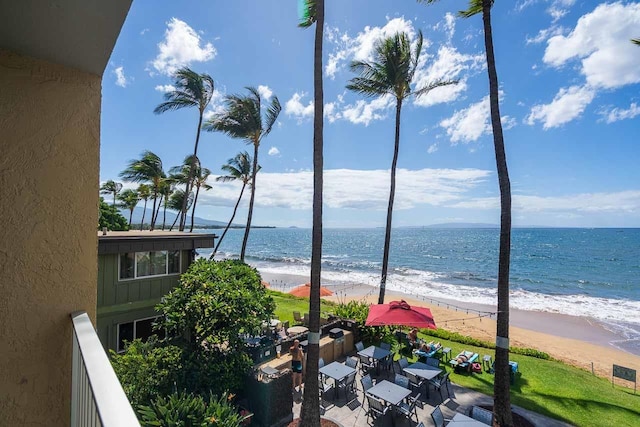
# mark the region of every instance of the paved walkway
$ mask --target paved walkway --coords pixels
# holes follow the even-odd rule
[[[331,391],[326,400],[320,403],[324,409],[324,416],[340,423],[345,427],[366,427],[370,426],[379,427],[393,426],[395,421],[395,427],[415,427],[417,423],[413,421],[409,421],[401,417],[393,417],[390,411],[384,418],[376,420],[374,424],[367,416],[367,406],[360,382],[359,372],[356,381],[358,388],[357,392],[345,397],[342,392],[337,400]],[[432,389],[430,391],[430,397],[427,401],[426,395],[421,397],[422,407],[418,406],[417,411],[419,421],[423,422],[425,426],[434,426],[430,415],[434,408],[439,405],[446,419],[452,418],[456,412],[468,414],[473,405],[493,405],[492,397],[459,386],[455,384],[451,384],[449,397],[447,391],[443,390],[444,402],[438,392]],[[570,425],[536,413],[514,406],[513,411],[523,415],[537,426],[544,427],[565,427]],[[297,391],[294,394],[294,418],[299,417],[302,399],[301,393]],[[386,379],[392,381],[394,374],[383,370],[376,380]]]

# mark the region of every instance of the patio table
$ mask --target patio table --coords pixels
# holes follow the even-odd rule
[[[486,427],[486,424],[474,419],[464,415],[458,412],[451,420],[448,425],[458,426],[471,427]]]
[[[357,371],[355,369],[335,361],[327,365],[326,365],[319,369],[320,373],[327,376],[331,378],[335,381],[335,393],[337,397],[337,387],[339,382],[343,380],[351,374],[355,373]]]
[[[387,357],[391,354],[391,351],[373,345],[368,347],[363,350],[358,352],[358,354],[369,358],[373,360],[376,366],[376,372],[379,372],[379,361]]]
[[[367,393],[385,401],[391,405],[396,406],[412,393],[410,390],[385,380],[378,382],[378,383],[367,391]]]
[[[418,377],[428,381],[436,377],[442,373],[441,369],[431,366],[421,362],[416,362],[403,369],[404,372],[409,372]],[[429,387],[427,383],[427,397],[429,397]]]

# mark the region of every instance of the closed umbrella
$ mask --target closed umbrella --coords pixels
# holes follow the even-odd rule
[[[436,325],[430,310],[426,307],[410,306],[405,300],[400,301],[393,301],[388,304],[384,304],[370,305],[369,312],[365,325],[369,326],[390,326],[394,325],[421,328],[437,329]]]

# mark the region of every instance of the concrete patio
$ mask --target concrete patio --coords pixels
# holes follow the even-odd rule
[[[367,404],[360,381],[361,375],[358,369],[356,380],[357,389],[356,393],[350,393],[347,397],[341,392],[337,398],[333,390],[329,392],[321,403],[321,413],[325,417],[335,421],[346,427],[364,427],[368,426],[383,427],[389,426],[404,427],[414,427],[418,424],[414,420],[410,421],[399,415],[395,417],[391,410],[384,418],[377,419],[374,423],[367,415]],[[420,400],[422,404],[417,406],[418,421],[423,422],[425,426],[434,426],[430,413],[439,405],[447,421],[457,413],[468,414],[472,406],[493,404],[493,398],[489,396],[450,383],[450,395],[443,389],[444,402],[439,393],[431,388],[428,400],[423,388]],[[513,411],[525,417],[536,426],[553,427],[564,427],[570,425],[521,408],[513,406]],[[383,380],[394,381],[394,373],[382,369],[379,374],[371,373],[375,383]],[[301,391],[294,391],[294,418],[299,416],[302,400],[302,395]],[[344,362],[344,357],[338,361]],[[451,380],[455,381],[455,374]]]

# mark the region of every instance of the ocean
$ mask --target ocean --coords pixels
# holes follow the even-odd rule
[[[511,267],[510,271],[511,307],[520,309],[589,317],[620,337],[613,345],[635,354],[640,354],[640,229],[562,229],[533,228],[512,230]],[[499,229],[465,229],[399,228],[392,231],[392,236],[387,289],[423,298],[452,300],[492,305],[496,305],[497,264],[499,237]],[[322,280],[330,283],[379,285],[384,233],[384,228],[369,229],[324,229]],[[265,273],[310,276],[311,230],[294,228],[253,229],[249,238],[246,261]],[[244,230],[232,230],[227,233],[219,251],[221,257],[238,257]],[[200,255],[207,256],[211,253],[203,251]]]

